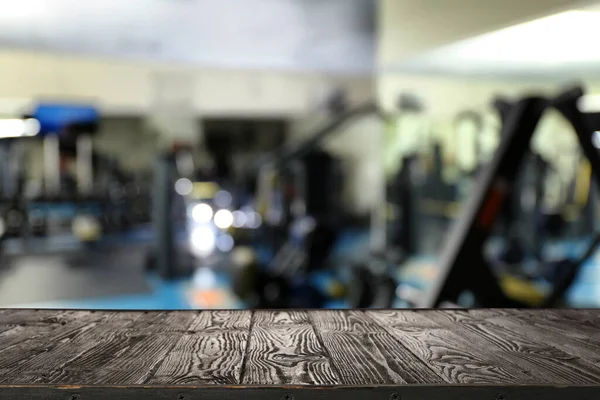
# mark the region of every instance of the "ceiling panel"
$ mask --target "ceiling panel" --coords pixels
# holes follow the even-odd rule
[[[392,71],[413,72],[424,72],[472,76],[495,77],[509,77],[533,79],[537,78],[544,79],[552,78],[569,79],[592,75],[600,75],[600,54],[596,51],[598,26],[600,26],[600,13],[597,8],[565,11],[564,12],[503,29],[449,45],[426,53],[392,67]]]
[[[106,55],[130,58],[166,60],[220,67],[247,68],[272,68],[302,70],[331,70],[353,72],[368,72],[372,69],[374,54],[374,0],[85,0],[21,0],[17,2],[0,0],[0,45],[75,53]]]

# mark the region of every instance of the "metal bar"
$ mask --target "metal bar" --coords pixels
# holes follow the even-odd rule
[[[214,400],[239,398],[249,400],[309,399],[314,400],[362,400],[366,399],[381,400],[416,400],[420,399],[437,400],[455,400],[459,399],[470,400],[495,399],[526,400],[530,399],[561,400],[568,398],[583,400],[597,400],[600,396],[600,385],[588,386],[547,385],[537,386],[495,385],[453,385],[449,384],[435,385],[407,385],[343,386],[297,386],[275,385],[263,387],[219,385],[207,386],[177,385],[167,386],[78,386],[72,385],[52,386],[48,385],[30,386],[0,386],[0,399],[9,400],[38,399],[42,400],[59,399],[104,400],[193,400],[197,399]]]
[[[274,158],[268,161],[280,166],[290,161],[298,158],[320,144],[326,138],[338,131],[339,128],[352,119],[363,115],[367,115],[373,113],[377,113],[377,105],[372,101],[338,115],[303,142],[290,148],[286,147],[276,152]]]
[[[50,196],[57,196],[60,192],[60,155],[59,138],[57,135],[50,133],[44,139],[43,145],[44,157],[44,182],[46,194]]]
[[[77,185],[79,193],[83,195],[91,195],[93,191],[93,143],[90,135],[85,134],[78,137],[76,143],[76,167]]]
[[[510,111],[503,126],[502,140],[492,160],[476,181],[473,194],[462,209],[462,215],[454,224],[447,237],[440,261],[439,273],[433,285],[415,306],[424,308],[436,307],[443,301],[457,301],[461,291],[470,290],[487,306],[506,306],[508,301],[498,284],[496,278],[483,258],[482,247],[489,236],[503,203],[510,194],[514,181],[538,123],[548,104],[546,99],[539,97],[529,97],[518,102]]]
[[[175,257],[174,230],[172,214],[173,194],[173,190],[174,160],[168,156],[158,156],[155,166],[153,202],[153,225],[156,240],[155,247],[156,253],[157,271],[163,278],[167,279],[174,278],[177,274],[177,269]]]

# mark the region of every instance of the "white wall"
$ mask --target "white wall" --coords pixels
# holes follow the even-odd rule
[[[190,111],[194,114],[194,124],[198,116],[228,116],[287,117],[297,121],[297,138],[304,137],[323,121],[316,121],[317,110],[330,90],[336,87],[345,88],[351,103],[355,104],[374,99],[374,82],[371,77],[355,76],[333,76],[317,73],[288,73],[272,71],[246,71],[185,68],[166,64],[137,64],[104,59],[97,59],[19,51],[5,50],[0,52],[0,115],[13,115],[25,112],[39,99],[45,98],[95,102],[104,114],[117,115],[139,114],[146,115],[155,113],[157,79],[178,82],[183,81],[183,85],[170,94],[184,101],[188,98]],[[364,191],[364,182],[370,180],[377,162],[379,149],[377,145],[378,126],[364,129],[351,124],[349,134],[342,133],[332,140],[331,149],[342,157],[348,167],[348,183],[347,204],[350,209],[367,211],[375,191]],[[120,129],[113,129],[110,135],[103,135],[99,147],[115,147],[109,142],[119,136]],[[39,152],[31,151],[33,162]],[[143,157],[135,157],[135,162],[144,162]]]
[[[106,59],[98,59],[11,50],[2,50],[0,54],[0,113],[4,114],[16,111],[39,98],[68,99],[95,101],[105,113],[147,113],[152,111],[156,101],[157,76],[166,74],[179,75],[190,81],[192,109],[202,115],[236,115],[295,116],[305,114],[313,105],[313,100],[324,87],[334,84],[341,84],[355,97],[372,96],[372,89],[369,78],[349,76],[345,77],[332,77],[321,74],[306,74],[271,71],[249,71],[183,68],[175,65],[129,63]]]

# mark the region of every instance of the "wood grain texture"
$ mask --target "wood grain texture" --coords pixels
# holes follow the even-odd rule
[[[225,329],[240,329],[245,331],[249,329],[252,315],[251,311],[201,311],[192,321],[189,330],[194,331],[220,330]]]
[[[588,318],[588,314],[582,312],[578,310],[571,310],[561,313],[554,310],[539,310],[537,313],[532,310],[523,310],[522,312],[511,317],[517,318],[527,323],[531,323],[534,325],[538,325],[557,332],[564,335],[578,339],[589,341],[595,345],[600,346],[600,336],[596,334],[598,330],[598,321]],[[573,329],[575,324],[578,329]]]
[[[219,384],[235,384],[240,382],[241,370],[248,339],[251,320],[251,312],[247,311],[234,312],[230,311],[205,311],[198,314],[196,318],[192,321],[187,333],[182,334],[163,362],[159,366],[155,374],[146,380],[145,384],[167,384],[171,385],[184,384],[188,385]]]
[[[255,311],[253,321],[255,326],[266,327],[294,325],[310,325],[310,320],[306,311],[294,310],[288,310],[284,311]]]
[[[143,311],[137,319],[130,321],[130,323],[123,327],[126,329],[134,329],[140,331],[148,330],[151,332],[165,332],[184,331],[188,329],[198,314],[192,311]]]
[[[311,312],[311,318],[316,328],[320,331],[349,332],[357,333],[362,332],[379,332],[382,330],[374,324],[373,321],[366,317],[363,311],[347,310],[320,310]]]
[[[51,313],[43,312],[41,319],[39,315],[23,318],[20,310],[14,319],[9,315],[7,319],[18,324],[13,330],[4,333],[18,332],[15,338],[0,342],[0,382],[21,383],[31,383],[37,376],[40,369],[45,369],[50,367],[42,362],[38,363],[30,361],[37,357],[43,357],[57,347],[66,346],[80,335],[94,328],[97,321],[110,315],[101,313],[96,314],[92,313],[79,314],[83,321],[77,321],[77,314],[70,312],[56,313],[54,318]],[[32,370],[26,369],[32,365],[37,367]],[[94,334],[93,338],[98,337]]]
[[[9,310],[11,309],[0,312],[0,325],[21,325],[26,324],[30,325],[37,324],[56,324],[72,322],[78,318],[82,319],[82,323],[86,319],[95,319],[99,318],[94,311],[54,310],[22,309]]]
[[[514,363],[520,366],[523,372],[533,377],[539,382],[550,383],[570,383],[575,382],[583,384],[593,384],[600,383],[600,372],[595,367],[584,360],[541,342],[537,342],[528,337],[527,332],[516,332],[501,326],[492,324],[484,320],[478,319],[463,311],[440,311],[433,310],[423,313],[423,315],[456,332],[460,332],[461,336],[477,343],[484,342],[492,346],[490,350],[503,359],[508,363]]]
[[[324,311],[312,311],[310,316],[334,364],[343,383],[350,385],[394,383],[398,384],[407,383],[442,383],[443,379],[424,365],[418,358],[386,332],[379,327],[362,311]]]
[[[142,384],[147,380],[175,344],[180,333],[186,331],[196,315],[188,312],[140,312],[136,313],[122,312],[116,313],[93,324],[92,328],[68,342],[54,348],[51,352],[32,358],[29,362],[23,376],[35,383],[58,384],[76,384],[83,381],[100,381],[106,384],[117,384],[121,382],[131,382],[131,384]]]
[[[68,371],[73,369],[70,364],[83,364],[90,365],[91,369],[102,365],[101,361],[111,354],[103,345],[108,342],[118,346],[126,346],[131,338],[131,332],[122,329],[138,317],[139,313],[98,313],[80,314],[76,312],[68,315],[74,318],[71,323],[60,324],[61,328],[56,328],[54,340],[47,341],[45,346],[39,348],[39,340],[32,339],[13,347],[13,358],[20,357],[19,362],[15,363],[7,373],[7,375],[17,376],[20,383],[26,384],[35,383],[47,383],[52,382],[58,377],[62,378],[60,382],[67,382]],[[7,354],[1,354],[0,359],[8,363]],[[81,324],[76,317],[78,314],[81,318]],[[37,325],[32,326],[36,329]]]
[[[414,385],[409,387],[432,387],[474,385],[499,385],[512,388],[533,387],[600,387],[600,359],[599,310],[419,310],[229,311],[127,311],[0,310],[0,399],[7,398],[6,390],[15,385],[36,385],[40,387],[126,387],[132,385],[147,387],[189,388],[193,386],[227,387],[241,385],[275,386],[290,385],[305,387],[326,385],[339,386]],[[39,394],[40,398],[55,398],[50,394]]]
[[[534,320],[518,317],[518,314],[512,314],[508,313],[487,317],[480,312],[469,312],[477,317],[496,325],[504,327],[514,332],[518,332],[524,334],[537,343],[544,343],[580,358],[599,368],[600,368],[600,346],[597,342],[597,331],[591,335],[582,333],[579,324],[571,323],[571,329],[565,329],[548,320],[544,321],[538,319]]]
[[[496,384],[501,383],[524,384],[532,384],[537,381],[525,373],[514,364],[508,363],[480,343],[463,337],[460,332],[455,332],[427,318],[422,312],[408,311],[397,312],[369,311],[368,315],[438,374],[448,383],[459,384]]]
[[[306,311],[255,311],[253,324],[247,351],[242,384],[259,384],[263,383],[303,385],[309,384],[324,385],[340,384],[339,379],[332,366],[326,351],[319,340],[310,322]]]

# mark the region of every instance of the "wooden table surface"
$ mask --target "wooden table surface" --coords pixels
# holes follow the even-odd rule
[[[310,399],[341,396],[346,399],[372,397],[395,400],[423,397],[436,398],[488,398],[498,400],[521,398],[600,398],[600,312],[592,310],[496,310],[274,311],[106,311],[0,310],[0,399],[62,399],[69,391],[72,400],[99,399],[152,399],[193,400],[197,389],[221,399],[228,396],[210,389],[232,390],[255,389],[247,398],[267,399],[265,392],[276,399],[294,400],[293,391],[313,389]]]

